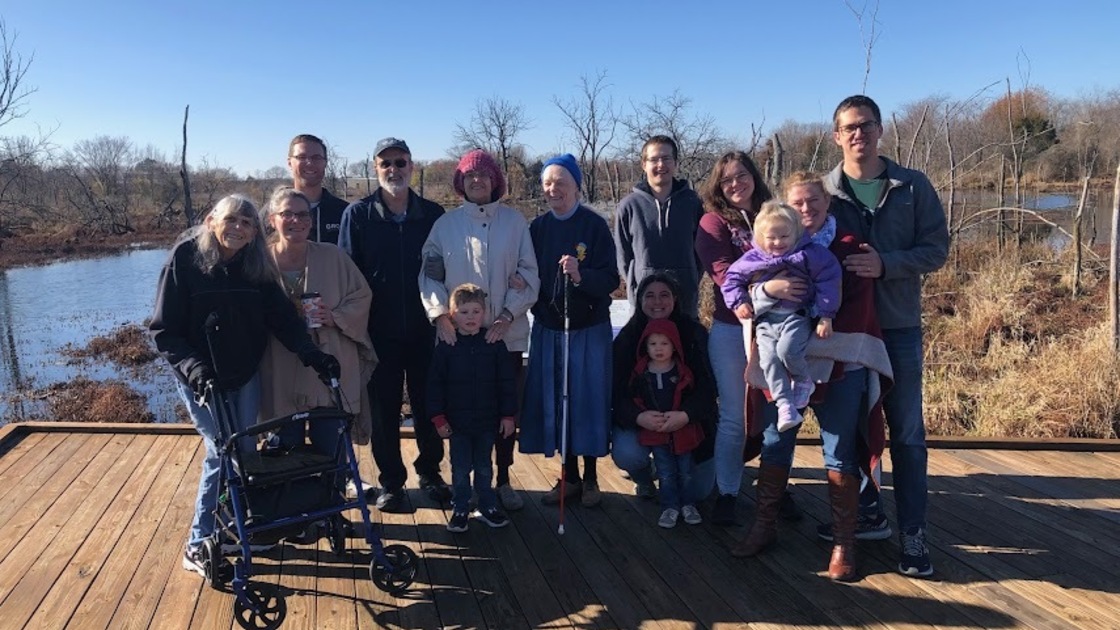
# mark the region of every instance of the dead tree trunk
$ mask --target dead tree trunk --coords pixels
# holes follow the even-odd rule
[[[1091,174],[1084,177],[1082,189],[1079,202],[1074,219],[1072,245],[1074,249],[1074,258],[1072,280],[1072,297],[1078,297],[1081,290],[1081,275],[1083,247],[1082,240],[1082,231],[1083,215],[1088,195]]]
[[[1109,302],[1109,311],[1113,352],[1120,359],[1120,167],[1118,165],[1114,187],[1111,228]]]
[[[1001,255],[1004,250],[1006,242],[1006,215],[1005,211],[1006,181],[1006,160],[1005,156],[1001,154],[1000,159],[1000,169],[996,187],[998,212],[997,213],[997,250]]]
[[[946,104],[945,133],[945,140],[948,152],[949,170],[948,196],[946,214],[954,255],[954,270],[959,269],[959,247],[957,247],[959,222],[955,222],[955,197],[956,187],[955,158],[951,132],[951,127],[949,115],[949,106]]]
[[[195,224],[195,217],[191,197],[191,190],[190,181],[186,158],[187,152],[187,133],[189,113],[189,103],[185,108],[182,130],[183,140],[180,175],[182,180],[184,192],[184,213],[187,229]]]

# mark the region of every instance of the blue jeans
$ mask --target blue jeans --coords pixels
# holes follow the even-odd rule
[[[294,422],[285,425],[276,431],[281,449],[287,449],[304,444],[308,437],[311,444],[317,452],[337,457],[339,455],[340,439],[344,421],[340,419],[326,419],[314,421]]]
[[[696,499],[686,494],[691,475],[692,463],[692,458],[690,453],[678,455],[672,453],[672,447],[668,445],[652,447],[653,458],[656,466],[659,484],[659,496],[662,509],[672,508],[679,510],[683,504],[696,504]]]
[[[928,481],[928,462],[922,401],[923,355],[923,336],[921,327],[882,330],[884,341],[894,374],[894,387],[887,392],[884,402],[884,410],[889,432],[892,474],[899,530],[904,531],[916,527],[926,528]]]
[[[483,511],[497,507],[496,494],[492,484],[493,469],[491,454],[495,444],[497,433],[495,429],[490,431],[468,432],[453,431],[450,437],[450,456],[453,494],[452,507],[455,512],[464,512],[468,510],[472,490],[471,475],[473,471],[473,486],[478,498],[478,508]]]
[[[178,392],[188,410],[192,422],[198,432],[204,439],[205,454],[197,495],[194,515],[188,541],[188,548],[198,547],[202,541],[214,533],[215,528],[214,515],[217,503],[220,468],[219,444],[220,436],[217,420],[208,409],[197,404],[189,387],[177,381]],[[226,392],[233,413],[232,430],[236,432],[249,428],[256,423],[260,401],[260,376],[254,375],[250,381],[238,389]],[[249,452],[255,449],[255,440],[243,437],[237,446],[243,452]]]
[[[715,475],[719,493],[737,495],[739,491],[744,467],[743,454],[745,439],[744,409],[746,390],[745,378],[746,358],[744,348],[742,327],[714,320],[709,335],[709,357],[716,382],[719,399],[719,415],[715,443]]]
[[[649,461],[654,447],[640,445],[638,438],[638,430],[622,428],[616,425],[612,431],[611,457],[617,467],[628,472],[636,484],[651,484],[653,479]],[[683,489],[683,501],[687,504],[695,504],[705,499],[711,492],[714,485],[716,468],[714,457],[705,461],[691,464],[689,477]],[[657,466],[660,473],[660,462]]]
[[[824,465],[826,469],[852,475],[859,475],[858,456],[859,424],[868,413],[867,392],[867,369],[862,368],[844,373],[843,379],[830,383],[825,400],[811,406],[820,425]],[[774,402],[763,406],[762,420],[765,424],[761,457],[764,464],[789,468],[792,464],[797,429],[779,433],[776,428],[777,410]]]

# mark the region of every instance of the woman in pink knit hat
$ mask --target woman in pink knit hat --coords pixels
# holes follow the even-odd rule
[[[460,284],[471,283],[482,287],[488,296],[484,324],[487,329],[486,340],[491,343],[503,340],[509,351],[509,360],[515,364],[519,390],[523,386],[522,355],[528,349],[529,326],[527,314],[537,298],[539,286],[537,263],[526,220],[520,212],[499,202],[506,192],[506,180],[493,157],[481,149],[473,149],[461,158],[454,175],[454,188],[464,199],[464,203],[439,218],[434,225],[422,250],[424,262],[419,279],[421,297],[430,319],[436,327],[438,342],[454,345],[456,339],[455,328],[449,314],[449,295]],[[513,462],[515,435],[507,438],[499,436],[496,446],[497,475],[496,484],[499,501],[506,510],[520,509],[524,502],[509,483],[509,469]]]

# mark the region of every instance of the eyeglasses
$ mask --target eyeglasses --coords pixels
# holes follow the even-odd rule
[[[869,120],[861,122],[837,127],[837,130],[844,135],[851,136],[858,130],[865,134],[869,134],[877,129],[880,124],[878,120]]]
[[[326,162],[326,158],[321,155],[291,155],[290,158],[295,160],[300,163],[321,164]]]
[[[744,172],[736,175],[722,178],[718,180],[718,184],[722,187],[727,187],[733,185],[741,185],[746,183],[749,181],[753,182],[753,176],[748,172]]]
[[[645,162],[652,164],[672,164],[676,159],[672,156],[655,156],[651,157],[645,158]]]
[[[407,159],[402,158],[398,158],[394,160],[379,160],[378,165],[383,169],[387,169],[393,166],[399,169],[405,168],[409,163]]]
[[[299,212],[283,211],[277,214],[285,221],[309,221],[311,218],[311,212]]]

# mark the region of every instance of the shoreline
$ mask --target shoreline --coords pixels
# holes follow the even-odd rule
[[[83,235],[74,230],[45,234],[31,234],[0,239],[0,271],[25,267],[42,266],[60,262],[114,255],[131,250],[152,249],[171,246],[182,231],[169,232],[156,230],[138,231],[122,235]]]

